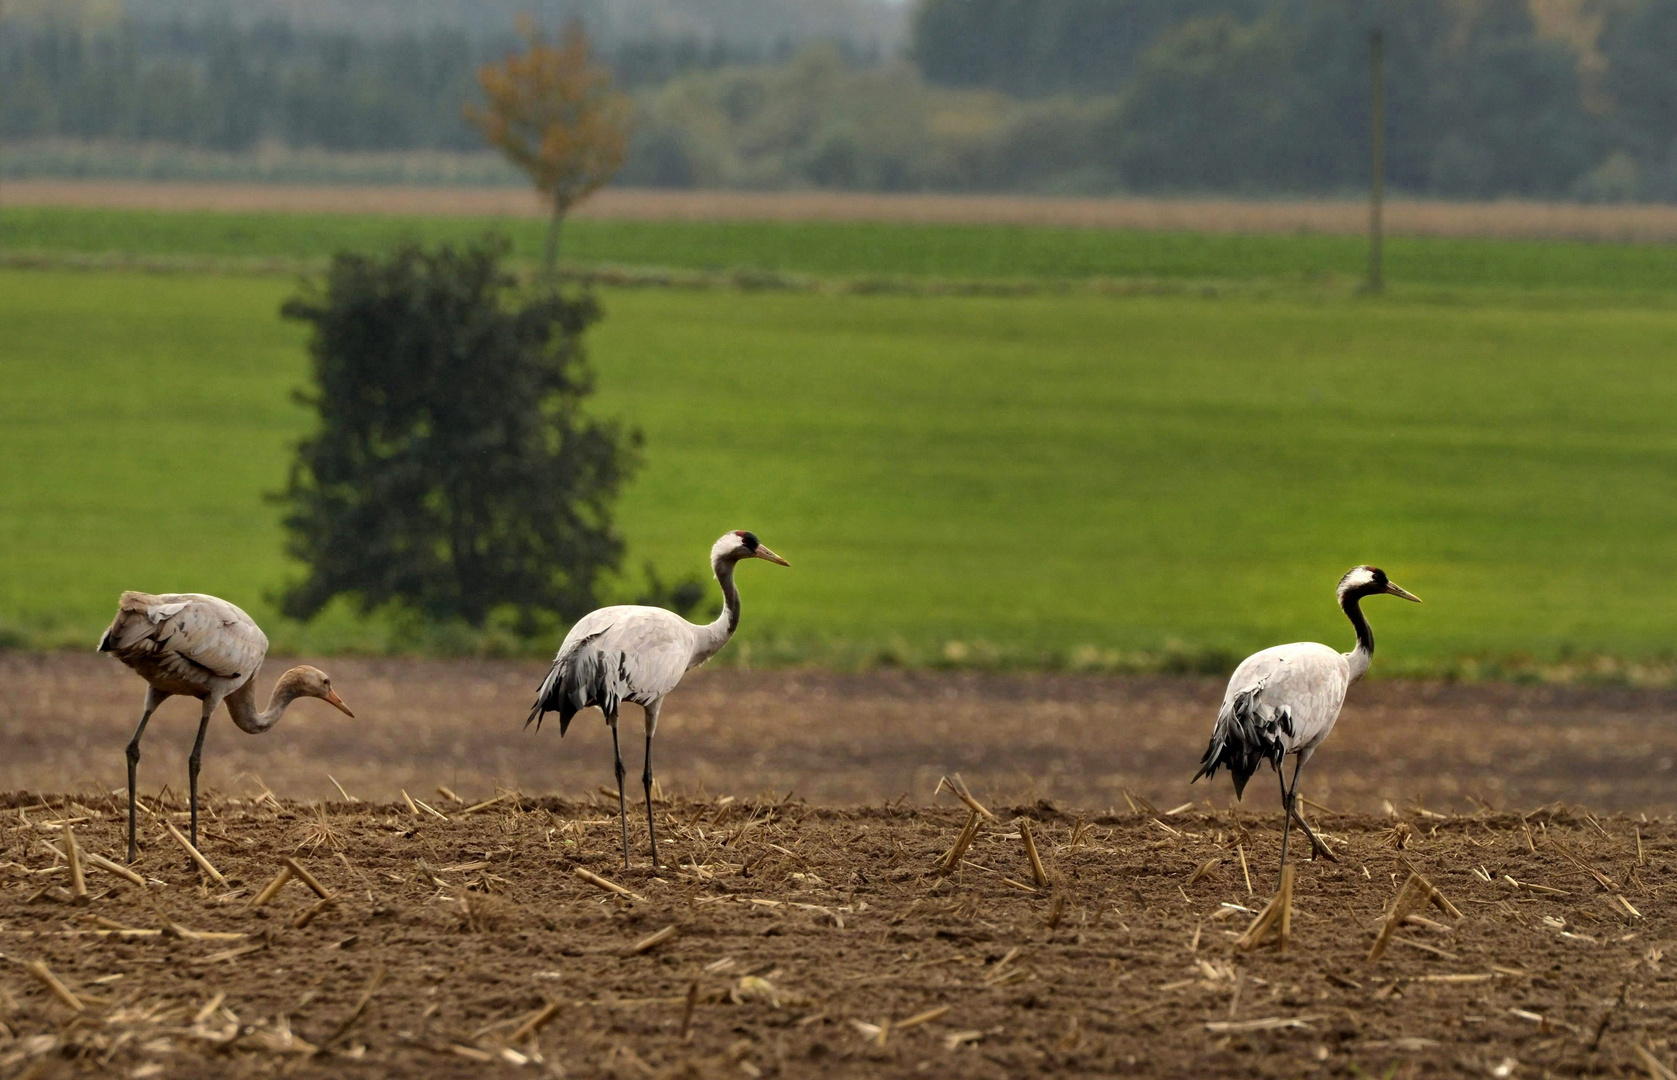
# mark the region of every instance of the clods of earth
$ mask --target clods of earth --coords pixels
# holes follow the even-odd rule
[[[1046,1073],[1172,1076],[1669,1076],[1677,1050],[1677,824],[1633,813],[1607,817],[1557,805],[1526,813],[1336,815],[1321,807],[1309,812],[1335,862],[1296,842],[1291,904],[1263,913],[1276,885],[1280,814],[1136,805],[1087,817],[1046,803],[974,811],[945,792],[935,806],[820,807],[793,798],[677,800],[655,803],[664,868],[649,865],[644,806],[630,805],[631,870],[624,870],[615,797],[572,802],[507,794],[475,804],[430,791],[387,805],[215,797],[203,810],[200,867],[173,834],[189,827],[178,798],[143,799],[139,861],[124,863],[126,801],[119,795],[0,795],[0,1076],[248,1076],[906,1076],[1013,1077]]]

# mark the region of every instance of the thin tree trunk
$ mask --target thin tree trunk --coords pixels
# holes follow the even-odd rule
[[[560,231],[566,208],[565,202],[555,197],[545,243],[543,266],[545,277],[550,285],[556,284],[556,266]]]

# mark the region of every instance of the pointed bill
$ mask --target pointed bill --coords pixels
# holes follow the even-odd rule
[[[1394,583],[1388,582],[1385,593],[1418,603],[1422,602],[1420,598],[1410,593]]]
[[[334,690],[329,690],[324,700],[331,704],[352,719],[355,715],[336,693]]]
[[[784,566],[790,566],[789,562],[760,543],[753,553],[754,557],[762,559]]]

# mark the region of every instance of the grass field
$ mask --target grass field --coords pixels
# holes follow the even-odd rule
[[[795,564],[742,575],[746,614],[736,658],[807,657],[1113,662],[1121,652],[1227,653],[1303,636],[1349,641],[1330,589],[1346,566],[1376,561],[1428,604],[1372,603],[1384,671],[1448,668],[1463,658],[1668,657],[1676,634],[1677,438],[1669,419],[1677,405],[1677,311],[1660,304],[1450,293],[1388,301],[1284,293],[1261,297],[1043,295],[1011,299],[621,290],[604,293],[608,317],[592,337],[604,409],[645,429],[648,465],[620,506],[633,568],[650,557],[668,573],[700,569],[707,544],[725,528],[752,527]],[[262,497],[283,483],[289,446],[308,422],[288,395],[303,379],[302,331],[275,314],[293,285],[281,278],[5,270],[0,283],[0,619],[40,640],[93,640],[121,587],[200,589],[230,595],[271,621],[266,595],[286,576],[274,509]],[[295,648],[387,643],[339,614],[309,628],[274,625],[275,640]],[[272,223],[265,237],[314,251],[372,235],[307,238]],[[1671,257],[1660,250],[1599,248],[1625,265]],[[811,246],[799,256],[828,267],[852,256]],[[129,233],[109,244],[145,247]]]
[[[1172,281],[1357,281],[1365,270],[1365,246],[1360,238],[1317,234],[1259,235],[944,224],[740,221],[646,221],[577,219],[566,226],[563,253],[574,266],[619,265],[698,271],[735,270],[845,278],[929,278],[949,280],[1056,281],[1115,278]],[[524,218],[417,217],[334,214],[187,212],[16,206],[0,211],[0,250],[8,252],[315,262],[340,249],[381,250],[410,237],[428,242],[468,240],[493,227],[507,232],[519,257],[533,259],[540,252],[544,223]],[[1613,293],[1661,294],[1677,288],[1677,246],[1396,236],[1388,241],[1387,279],[1396,287],[1443,288],[1563,289]]]

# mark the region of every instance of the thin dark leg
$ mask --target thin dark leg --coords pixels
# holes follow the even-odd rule
[[[622,830],[623,851],[625,870],[630,869],[626,817],[626,801],[624,795],[624,783],[626,772],[620,752],[617,719],[614,715],[609,720],[613,738],[614,768],[617,782],[620,806],[620,822]]]
[[[214,706],[212,702],[206,700],[194,746],[189,759],[189,775],[191,830],[191,842],[194,848],[198,848],[198,781],[202,751],[210,719]]]
[[[1337,858],[1329,847],[1317,837],[1302,814],[1295,806],[1292,816],[1304,831],[1313,848],[1313,857],[1320,856],[1331,862],[1338,862]]]
[[[147,725],[159,702],[153,700],[154,695],[148,692],[145,710],[137,728],[126,749],[128,786],[128,861],[131,865],[137,858],[136,835],[136,803],[137,765],[140,759],[140,742]]]
[[[653,869],[657,870],[661,866],[657,849],[654,819],[652,787],[653,778],[651,760],[653,737],[653,726],[650,720],[647,725],[645,745],[645,761],[643,771],[643,785],[645,793]]]
[[[1281,851],[1281,868],[1285,867],[1290,828],[1295,812],[1296,789],[1300,770],[1302,765],[1302,755],[1296,757],[1291,790],[1282,779],[1282,792],[1284,812],[1284,826]],[[1281,770],[1277,768],[1278,778],[1281,778]]]

